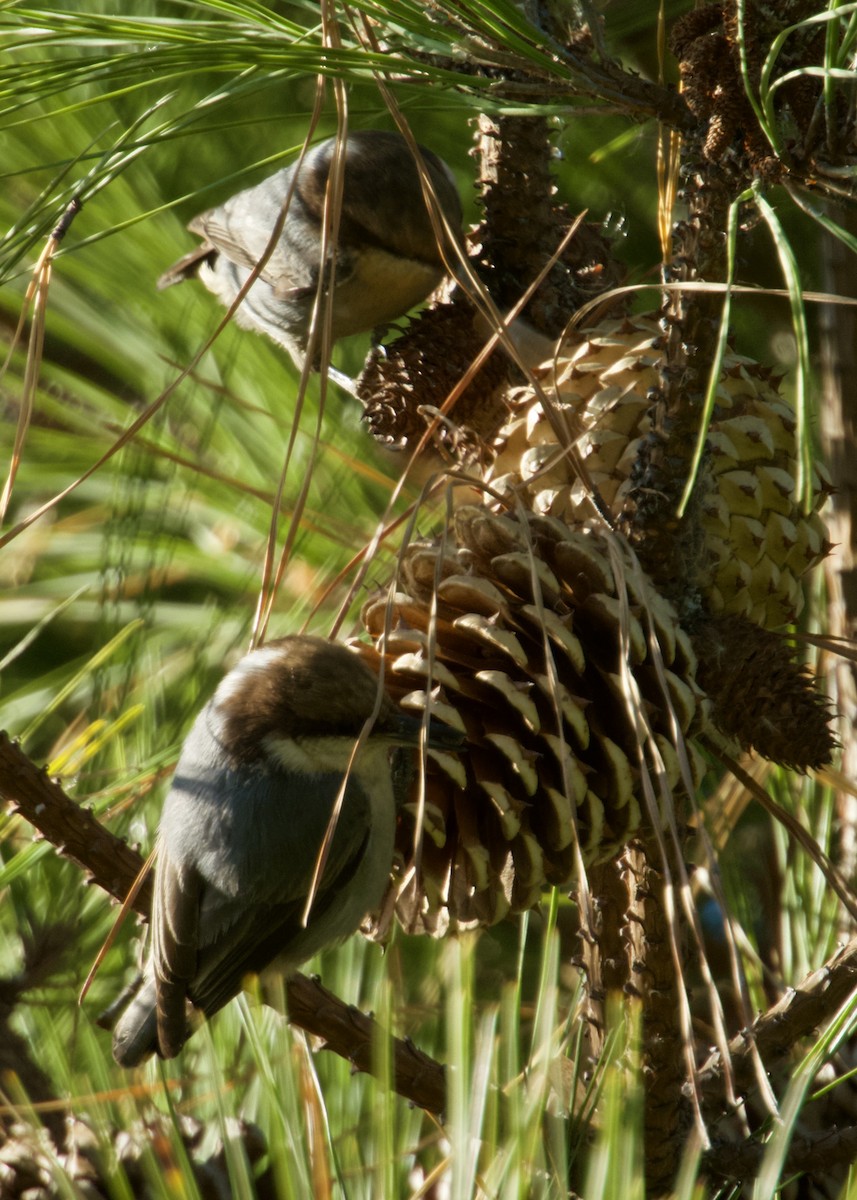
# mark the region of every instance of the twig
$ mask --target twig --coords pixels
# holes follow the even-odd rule
[[[376,1021],[353,1006],[346,1004],[317,981],[302,974],[295,974],[287,980],[288,1015],[291,1022],[324,1040],[324,1047],[349,1060],[357,1071],[374,1074],[373,1047],[385,1033]],[[429,1112],[443,1114],[446,1104],[445,1068],[441,1064],[417,1048],[411,1040],[393,1038],[393,1086],[396,1093]]]
[[[89,809],[83,807],[68,797],[61,786],[36,765],[5,732],[0,731],[0,795],[65,856],[89,872],[89,881],[95,883],[119,901],[123,901],[143,864],[140,854],[103,827]],[[139,892],[135,909],[147,917],[151,904],[151,882],[147,880]]]
[[[822,1171],[826,1173],[836,1165],[847,1166],[853,1163],[857,1150],[857,1127],[852,1126],[839,1130],[827,1130],[821,1133],[794,1138],[783,1166],[783,1175]],[[754,1178],[768,1149],[766,1143],[747,1141],[739,1144],[722,1142],[716,1145],[702,1157],[703,1166],[709,1173],[744,1181]]]
[[[797,988],[789,989],[775,1005],[732,1039],[729,1049],[736,1081],[739,1086],[749,1086],[753,1080],[751,1045],[755,1044],[766,1066],[770,1068],[775,1060],[785,1058],[800,1040],[822,1026],[839,1007],[857,985],[857,936],[842,947],[820,968],[808,976]],[[707,1101],[714,1103],[722,1102],[716,1091],[721,1073],[721,1054],[715,1051],[700,1070],[700,1082]]]

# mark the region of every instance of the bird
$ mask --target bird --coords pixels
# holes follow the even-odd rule
[[[234,315],[240,326],[268,335],[288,352],[300,370],[305,363],[319,279],[331,305],[331,341],[390,324],[428,296],[445,275],[444,255],[424,197],[419,168],[411,146],[400,133],[367,129],[349,133],[345,142],[340,220],[322,265],[322,238],[326,197],[338,138],[321,141],[296,162],[193,219],[187,228],[202,238],[202,244],[168,269],[156,283],[160,290],[195,277],[229,307],[266,250],[290,192],[285,222],[267,260]],[[418,146],[421,163],[454,240],[461,237],[462,210],[451,168],[429,149]],[[311,365],[318,368],[318,353]]]
[[[349,936],[379,903],[390,879],[398,807],[403,799],[395,759],[418,743],[422,720],[399,709],[363,660],[345,645],[310,635],[291,635],[270,641],[246,655],[222,680],[185,739],[158,827],[149,956],[138,988],[113,1028],[113,1055],[119,1065],[132,1068],[153,1053],[174,1058],[190,1035],[189,1010],[211,1017],[241,990],[246,977],[270,969],[287,976],[320,950]],[[344,797],[307,920],[304,915],[317,862],[344,781]],[[428,746],[460,750],[463,734],[434,719],[429,725]],[[374,712],[374,722],[355,753],[355,742]]]

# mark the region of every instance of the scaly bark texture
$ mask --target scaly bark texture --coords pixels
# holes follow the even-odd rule
[[[628,992],[639,999],[642,1011],[642,1055],[646,1095],[644,1121],[646,1188],[649,1196],[663,1196],[671,1192],[681,1148],[691,1125],[691,1110],[682,1090],[687,1080],[687,1059],[685,1039],[680,1023],[682,975],[678,973],[672,951],[669,918],[664,902],[664,877],[659,867],[660,851],[653,841],[634,840],[628,846],[621,862],[627,891],[626,927],[629,970]]]
[[[585,973],[586,985],[582,1002],[581,1017],[586,1023],[587,1046],[590,1059],[595,1064],[603,1051],[607,1032],[606,1007],[609,995],[626,992],[629,979],[626,930],[627,889],[624,876],[624,860],[615,861],[589,869],[586,886],[579,885],[576,890],[580,921],[580,952],[575,964]]]
[[[475,258],[481,278],[501,311],[515,304],[556,253],[575,216],[564,203],[557,202],[551,168],[552,144],[547,120],[541,117],[479,116],[480,201],[484,217],[473,237]],[[524,309],[523,316],[540,332],[552,338],[563,333],[572,314],[584,303],[621,282],[622,271],[612,255],[610,245],[597,225],[583,222]]]
[[[819,307],[823,403],[820,407],[819,419],[824,455],[835,488],[827,513],[830,539],[837,547],[836,557],[828,560],[826,579],[828,600],[826,630],[834,637],[857,638],[857,456],[853,453],[857,438],[857,393],[853,384],[857,376],[857,313],[853,307],[836,304]],[[841,771],[847,779],[857,779],[857,739],[852,735],[857,725],[857,681],[854,664],[848,658],[831,655],[828,664],[828,688],[836,709],[843,749]],[[823,231],[820,235],[823,290],[837,296],[855,296],[853,261],[844,254],[841,242]],[[845,790],[836,795],[839,820],[840,864],[846,877],[851,877],[857,867],[857,799]],[[837,222],[854,233],[857,229],[857,218],[840,209],[830,213]]]

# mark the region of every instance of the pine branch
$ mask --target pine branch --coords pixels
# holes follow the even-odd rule
[[[826,1130],[821,1133],[794,1138],[783,1166],[782,1177],[798,1173],[823,1172],[827,1175],[833,1166],[850,1166],[857,1155],[857,1127],[851,1126],[838,1130]],[[755,1178],[768,1148],[767,1144],[748,1140],[741,1143],[717,1143],[703,1157],[703,1167],[707,1172],[743,1182]]]
[[[751,1048],[754,1042],[766,1067],[770,1069],[776,1060],[787,1057],[799,1040],[811,1034],[828,1021],[857,985],[857,936],[839,950],[820,968],[807,977],[798,987],[791,989],[770,1009],[759,1017],[749,1029],[745,1029],[733,1038],[729,1048],[737,1086],[747,1087],[752,1085],[754,1078]],[[722,1071],[721,1054],[715,1051],[702,1067],[699,1077],[707,1102],[723,1103],[717,1091]]]
[[[0,798],[5,800],[58,849],[61,855],[82,867],[88,874],[88,881],[96,884],[120,902],[124,900],[143,864],[141,855],[102,826],[91,811],[69,798],[60,785],[35,764],[5,732],[0,731]],[[151,881],[143,882],[135,903],[137,910],[147,917],[151,903]]]

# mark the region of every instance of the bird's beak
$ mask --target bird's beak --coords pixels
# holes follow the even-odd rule
[[[430,720],[428,727],[427,747],[431,749],[453,751],[460,751],[466,745],[466,734],[435,718]],[[403,744],[416,745],[419,741],[422,724],[422,716],[414,716],[398,711],[390,721],[385,723],[385,732],[391,739]]]

